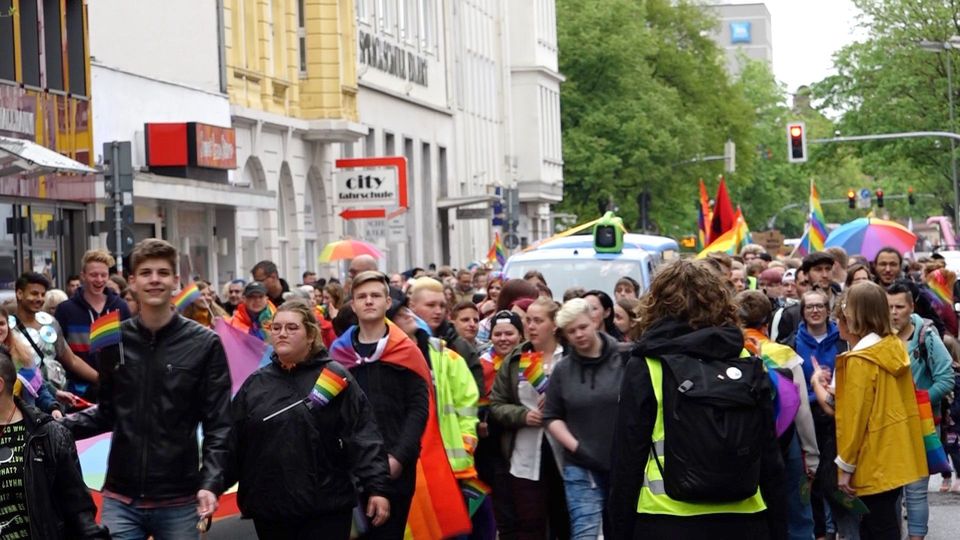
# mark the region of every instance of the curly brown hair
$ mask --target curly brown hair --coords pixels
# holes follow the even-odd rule
[[[653,280],[648,291],[641,299],[637,311],[639,318],[637,329],[640,334],[661,320],[670,318],[685,322],[695,329],[713,326],[738,325],[737,308],[730,290],[724,281],[708,263],[700,261],[678,260],[660,268]]]

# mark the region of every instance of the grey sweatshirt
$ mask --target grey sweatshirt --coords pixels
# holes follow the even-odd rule
[[[625,344],[621,344],[605,333],[600,333],[604,342],[600,358],[586,359],[581,357],[570,347],[560,363],[556,365],[549,380],[543,417],[544,425],[549,425],[552,421],[563,420],[579,443],[576,453],[565,452],[567,460],[571,463],[588,469],[606,472],[610,470],[612,440],[616,421],[621,380],[628,355]]]

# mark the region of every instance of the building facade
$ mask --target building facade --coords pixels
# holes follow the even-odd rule
[[[48,1],[28,0],[0,0],[0,136],[38,144],[88,166],[94,163],[92,128],[93,124],[86,6],[83,0]],[[23,172],[14,156],[0,152],[0,298],[11,295],[15,279],[23,271],[36,271],[46,274],[58,286],[63,286],[65,276],[75,272],[87,243],[87,204],[95,199],[96,175],[72,176],[51,174],[39,176]]]
[[[743,58],[762,61],[772,68],[773,57],[772,48],[772,25],[771,16],[764,3],[736,4],[717,3],[709,7],[717,18],[718,24],[711,36],[714,41],[725,51],[727,71],[735,78],[739,74],[743,63]]]

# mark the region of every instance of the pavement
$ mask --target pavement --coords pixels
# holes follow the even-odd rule
[[[928,499],[930,510],[927,540],[955,540],[960,539],[960,492],[940,493],[939,489],[941,481],[939,474],[931,477],[929,488],[930,493]],[[237,517],[231,517],[216,522],[207,535],[207,540],[253,540],[257,538],[252,522],[248,520],[241,520]],[[906,538],[906,521],[904,521],[904,533],[902,537]]]

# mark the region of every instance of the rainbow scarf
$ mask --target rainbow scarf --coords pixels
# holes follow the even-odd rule
[[[924,390],[915,390],[923,437],[923,441],[927,459],[928,470],[931,475],[952,471],[940,439],[937,433],[928,391]]]
[[[273,303],[268,301],[267,306],[258,313],[255,321],[251,316],[250,312],[246,308],[245,304],[240,304],[235,311],[234,316],[241,328],[245,328],[248,333],[261,339],[266,341],[268,337],[266,328],[276,312],[276,308]]]
[[[543,353],[531,350],[521,354],[519,365],[519,375],[521,380],[525,380],[536,389],[538,393],[542,394],[547,390],[548,380],[543,368]]]
[[[348,381],[328,368],[324,368],[318,377],[311,392],[307,398],[314,406],[319,407],[326,405],[344,390],[349,385]]]
[[[190,305],[199,298],[201,294],[197,284],[194,282],[181,290],[175,297],[172,302],[178,312],[183,312],[186,307]]]
[[[379,361],[412,371],[422,379],[428,388],[428,421],[421,438],[421,450],[416,466],[416,487],[408,517],[405,538],[416,540],[445,538],[467,534],[471,531],[471,522],[458,483],[450,466],[443,443],[436,414],[435,392],[430,371],[426,361],[418,348],[399,327],[387,321],[388,333],[380,340],[374,354],[368,358],[360,357],[353,348],[353,336],[358,330],[357,326],[350,327],[330,347],[330,357],[351,371],[362,364]]]
[[[472,517],[482,504],[484,500],[492,491],[490,487],[478,478],[473,478],[462,480],[460,484],[464,499],[467,505],[469,515]]]
[[[91,324],[89,335],[90,352],[94,352],[102,349],[108,346],[120,344],[121,340],[120,321],[120,312],[117,310],[103,315],[97,319]]]
[[[481,356],[481,366],[483,371],[484,383],[484,388],[481,389],[478,406],[482,409],[490,406],[490,395],[496,375],[503,361],[503,357],[495,352],[492,349]]]

